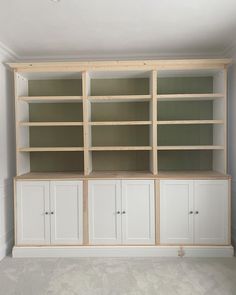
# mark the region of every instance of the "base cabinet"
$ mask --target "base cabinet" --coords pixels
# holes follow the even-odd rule
[[[89,223],[89,242],[92,244],[121,244],[121,189],[119,180],[95,180],[88,182],[88,189]]]
[[[82,186],[82,182],[72,181],[52,181],[50,184],[50,202],[52,214],[51,217],[51,244],[64,245],[82,244],[83,240],[83,201]]]
[[[89,240],[90,244],[155,244],[155,222],[154,181],[150,180],[108,180],[104,181],[98,180],[89,181]]]
[[[118,180],[106,179],[102,180],[88,180],[88,202],[83,203],[83,181],[70,181],[66,180],[58,181],[16,181],[16,246],[79,245],[83,244],[83,219],[87,219],[83,215],[83,206],[86,205],[85,212],[88,212],[88,226],[85,222],[85,238],[88,234],[89,245],[155,245],[155,232],[160,233],[160,245],[203,245],[219,246],[230,245],[230,222],[229,218],[230,214],[229,180],[160,180],[160,210],[155,211],[156,206],[154,186],[154,180]],[[160,214],[160,227],[155,228],[155,214]]]
[[[209,245],[225,245],[230,244],[229,237],[229,218],[229,195],[228,191],[229,189],[227,180],[160,180],[160,240],[161,244],[186,244]]]
[[[82,244],[83,229],[82,225],[83,217],[83,206],[82,181],[17,181],[16,186],[16,214],[17,226],[16,237],[18,245],[69,245]]]
[[[230,244],[229,237],[229,194],[228,181],[223,180],[219,181],[214,181],[205,180],[201,181],[194,181],[194,191],[195,213],[195,224],[194,228],[195,234],[195,244]]]
[[[193,181],[183,180],[161,180],[160,183],[160,242],[167,244],[193,244],[193,212],[193,193]]]
[[[50,217],[49,213],[50,209],[49,182],[47,181],[27,181],[21,182],[17,181],[16,186],[16,241],[18,245],[46,245],[50,244]]]

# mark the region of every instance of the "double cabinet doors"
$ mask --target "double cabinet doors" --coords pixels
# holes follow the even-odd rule
[[[198,244],[221,245],[229,243],[229,218],[229,207],[228,180],[160,180],[160,240],[161,244]]]
[[[154,188],[154,180],[91,180],[88,187],[89,219],[89,240],[90,244],[105,244],[109,245],[120,244],[155,244],[155,211]]]
[[[47,245],[51,244],[56,245],[65,245],[82,244],[83,225],[82,227],[83,215],[82,217],[83,208],[82,181],[17,181],[16,184],[16,237],[18,245]]]

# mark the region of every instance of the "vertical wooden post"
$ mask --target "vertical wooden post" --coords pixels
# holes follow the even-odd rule
[[[91,145],[91,132],[89,123],[91,115],[91,107],[88,98],[90,91],[90,80],[88,72],[83,72],[82,75],[82,85],[83,105],[83,125],[84,145],[84,173],[85,175],[89,175],[91,173],[92,169],[92,164],[91,153],[89,149]]]
[[[156,175],[158,171],[158,165],[157,160],[158,162],[157,155],[157,71],[153,70],[151,74],[150,85],[151,102],[150,105],[150,114],[152,122],[150,135],[152,148],[152,156],[151,160],[152,162],[150,166],[151,166],[152,172],[155,176]]]

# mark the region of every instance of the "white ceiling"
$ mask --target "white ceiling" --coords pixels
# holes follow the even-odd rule
[[[22,59],[30,59],[47,58],[51,59],[70,58],[94,59],[115,58],[134,58],[141,57],[145,58],[161,57],[218,56],[229,47],[234,45],[236,34],[236,0],[97,0],[61,0],[58,4],[48,0],[0,0],[0,40],[4,45],[12,50]]]

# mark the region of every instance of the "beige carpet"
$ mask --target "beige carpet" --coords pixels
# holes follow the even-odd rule
[[[218,295],[225,295],[229,294],[236,295],[236,258],[138,258],[87,258],[33,259],[13,259],[8,257],[0,262],[0,295],[42,295],[46,294],[65,295],[177,295],[203,294]]]

